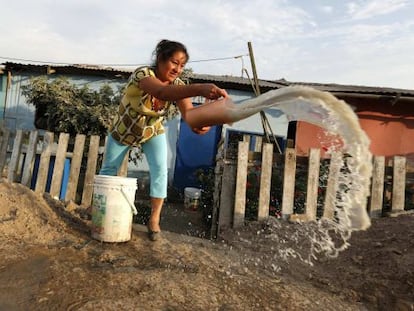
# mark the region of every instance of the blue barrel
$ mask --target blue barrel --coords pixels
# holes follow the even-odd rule
[[[70,159],[66,158],[64,163],[64,167],[61,186],[59,197],[62,201],[65,197],[66,193],[69,179],[70,171]],[[30,189],[34,190],[36,185],[37,178],[40,162],[40,155],[36,155],[34,163],[33,173],[32,176]],[[51,182],[52,180],[53,172],[55,161],[55,156],[51,156],[49,166],[47,179],[46,186],[46,192],[50,191]]]

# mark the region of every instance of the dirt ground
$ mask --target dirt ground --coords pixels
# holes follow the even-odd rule
[[[74,204],[67,205],[35,193],[26,187],[0,180],[0,310],[233,310],[414,310],[414,214],[408,213],[393,217],[374,219],[371,227],[365,231],[354,232],[349,240],[350,245],[335,258],[321,256],[312,259],[313,265],[306,263],[306,237],[296,234],[303,231],[304,224],[292,224],[279,220],[270,220],[265,223],[251,223],[238,230],[227,230],[218,241],[196,237],[192,234],[180,233],[166,230],[167,223],[174,223],[174,218],[164,222],[163,239],[154,243],[147,239],[144,226],[134,225],[131,241],[122,243],[102,243],[91,238],[89,221],[81,217],[81,210]],[[191,220],[171,211],[166,205],[166,215],[175,216],[178,224],[191,226]],[[287,250],[296,248],[299,252],[291,253]]]

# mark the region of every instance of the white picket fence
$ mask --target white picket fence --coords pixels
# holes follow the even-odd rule
[[[246,221],[246,198],[248,169],[254,166],[260,166],[260,189],[257,195],[258,204],[256,219],[261,220],[269,217],[270,199],[272,180],[272,170],[283,168],[283,192],[281,202],[281,215],[305,221],[315,220],[318,216],[318,188],[320,177],[321,158],[319,149],[311,149],[308,157],[298,157],[294,148],[287,148],[283,154],[274,153],[273,144],[263,143],[259,139],[253,151],[249,151],[249,141],[239,141],[236,156],[225,155],[217,159],[215,170],[215,181],[211,236],[216,236],[222,229],[240,226]],[[105,142],[98,136],[86,136],[81,134],[71,137],[66,133],[55,134],[47,131],[41,136],[37,130],[31,131],[18,130],[14,134],[6,129],[0,129],[0,172],[8,181],[21,183],[40,193],[48,192],[52,197],[66,201],[72,201],[84,207],[90,207],[93,191],[93,179],[99,168],[102,159]],[[373,172],[371,186],[371,195],[368,201],[367,209],[372,217],[384,216],[385,199],[392,203],[387,212],[405,211],[406,193],[407,188],[413,189],[413,173],[406,170],[406,157],[394,156],[392,163],[385,163],[385,158],[377,155],[373,160]],[[306,169],[306,185],[305,211],[299,214],[294,211],[295,191],[298,180],[297,166],[305,164]],[[335,185],[339,168],[331,165],[337,161],[331,161],[326,187],[325,197],[335,197],[336,186]],[[334,203],[328,199],[325,199],[322,217],[333,217]],[[70,160],[65,196],[61,197],[61,193],[65,163]],[[128,157],[126,157],[118,175],[126,177]],[[391,191],[384,185],[391,185]]]
[[[100,137],[95,135],[89,136],[78,134],[73,137],[66,133],[57,134],[50,132],[46,132],[41,136],[37,130],[30,131],[18,130],[14,133],[2,128],[0,139],[0,172],[10,182],[18,182],[28,187],[32,187],[35,192],[43,193],[48,192],[52,197],[66,201],[72,201],[86,207],[91,205],[93,190],[93,180],[99,166],[99,159],[102,160],[105,141],[103,143]],[[118,174],[126,177],[127,161],[127,156]],[[64,181],[63,175],[67,169],[66,164],[69,160],[70,164],[67,181],[62,185]],[[65,189],[65,196],[61,197],[63,185]]]
[[[273,153],[273,144],[266,144],[256,146],[254,151],[249,150],[249,143],[247,139],[238,143],[238,151],[235,157],[224,156],[217,162],[215,187],[216,191],[214,201],[212,232],[218,233],[227,228],[235,228],[244,224],[246,220],[246,207],[247,178],[249,169],[253,166],[260,166],[260,188],[258,192],[258,205],[256,219],[261,220],[269,217],[271,204],[269,195],[271,191],[272,179],[272,170],[283,168],[282,174],[283,190],[281,206],[281,217],[303,221],[311,221],[317,218],[318,191],[320,179],[321,158],[319,149],[311,149],[308,157],[297,157],[295,149],[287,147],[284,154]],[[385,157],[376,155],[373,159],[373,173],[371,181],[371,193],[367,205],[367,209],[371,217],[379,217],[391,212],[396,213],[405,211],[406,191],[407,186],[413,189],[413,173],[406,170],[406,158],[401,156],[394,156],[391,163],[385,163]],[[322,217],[334,218],[334,201],[328,198],[336,198],[336,188],[337,179],[340,168],[336,163],[341,162],[331,160],[329,166],[329,172],[326,183]],[[304,165],[307,171],[300,174],[306,174],[306,196],[304,212],[299,214],[294,212],[295,190],[298,179],[297,168],[299,164]],[[385,200],[390,204],[386,210]],[[391,189],[387,189],[386,185],[391,185]],[[343,154],[335,154],[340,158]],[[406,180],[409,175],[411,180]]]

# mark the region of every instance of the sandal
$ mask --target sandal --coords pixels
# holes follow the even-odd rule
[[[159,239],[160,235],[160,231],[155,231],[151,230],[149,224],[147,226],[148,232],[148,236],[151,241],[157,241]]]

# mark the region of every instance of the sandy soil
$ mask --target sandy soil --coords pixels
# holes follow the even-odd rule
[[[90,222],[82,218],[82,211],[74,204],[65,205],[48,197],[42,196],[19,184],[11,184],[1,180],[0,188],[0,310],[243,310],[414,310],[414,215],[409,213],[375,220],[369,230],[352,233],[349,247],[334,258],[320,257],[313,260],[313,265],[306,264],[297,256],[282,256],[280,250],[294,248],[306,259],[306,237],[295,234],[303,231],[304,224],[290,224],[275,219],[264,223],[251,223],[240,229],[226,231],[220,240],[212,241],[187,235],[164,231],[162,241],[149,242],[143,225],[134,225],[131,241],[123,243],[103,243],[90,238]]]

